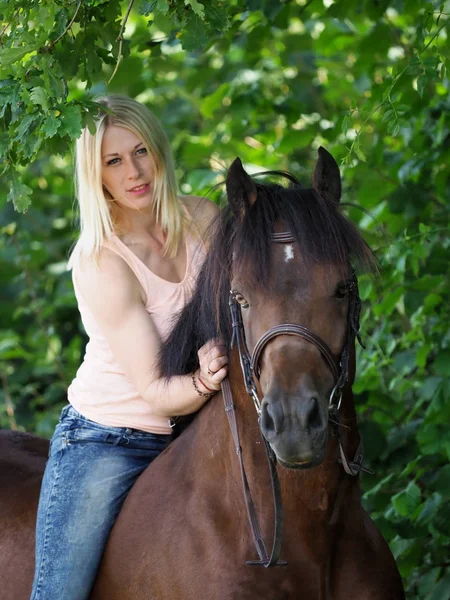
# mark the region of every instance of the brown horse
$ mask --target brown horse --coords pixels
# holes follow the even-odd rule
[[[302,189],[291,175],[291,187],[257,183],[246,174],[237,158],[227,176],[228,207],[222,211],[192,302],[186,307],[163,351],[162,366],[167,376],[196,369],[196,351],[206,340],[218,335],[233,343],[229,374],[232,396],[225,413],[221,394],[216,395],[202,410],[185,432],[143,473],[128,496],[108,542],[91,600],[250,600],[347,600],[403,600],[402,582],[390,550],[361,505],[359,484],[362,456],[351,387],[354,377],[354,340],[358,334],[359,300],[352,263],[371,264],[371,253],[356,230],[339,212],[341,189],[339,170],[332,156],[320,149],[311,189]],[[32,587],[33,518],[43,464],[41,442],[18,437],[6,435],[11,447],[1,448],[0,533],[0,574],[2,594],[8,600],[26,600]],[[235,412],[248,482],[264,540],[270,540],[277,529],[275,547],[279,547],[280,517],[275,528],[270,475],[263,446],[276,461],[284,512],[284,530],[280,559],[288,562],[286,566],[250,566],[245,561],[259,559],[265,565],[278,559],[269,556],[254,524],[252,536],[242,490],[238,442],[233,441],[227,417]]]

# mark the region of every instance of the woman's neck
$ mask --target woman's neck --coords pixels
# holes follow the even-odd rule
[[[151,209],[147,211],[121,211],[121,215],[117,217],[114,228],[115,234],[119,236],[125,243],[136,243],[148,241],[150,238],[154,240],[156,239],[164,244],[163,234],[160,226],[156,219],[155,212]]]

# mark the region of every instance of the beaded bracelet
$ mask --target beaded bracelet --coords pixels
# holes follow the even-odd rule
[[[213,396],[215,392],[206,392],[206,393],[200,390],[195,379],[196,375],[195,371],[194,373],[191,373],[191,377],[194,389],[195,389],[198,394],[199,395],[204,397],[208,399],[212,397]]]

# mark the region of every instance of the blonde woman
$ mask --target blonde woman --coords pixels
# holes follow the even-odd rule
[[[88,598],[109,532],[127,494],[139,475],[171,441],[170,416],[196,412],[218,388],[227,371],[226,349],[213,340],[199,350],[200,369],[189,376],[174,377],[167,382],[161,378],[157,368],[157,354],[171,327],[171,319],[189,299],[205,254],[201,236],[217,213],[217,207],[207,200],[195,197],[178,197],[173,162],[167,138],[158,121],[146,107],[128,97],[110,96],[101,100],[106,109],[99,118],[95,135],[83,130],[76,149],[76,179],[82,231],[70,259],[76,296],[82,320],[89,338],[84,359],[68,391],[69,405],[64,408],[53,436],[40,496],[36,541],[36,567],[31,600],[83,600]]]

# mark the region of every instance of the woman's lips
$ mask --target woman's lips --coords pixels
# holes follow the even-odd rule
[[[148,184],[143,184],[139,186],[137,186],[127,191],[130,193],[137,195],[142,194],[148,191],[150,187],[150,183],[146,183]]]

